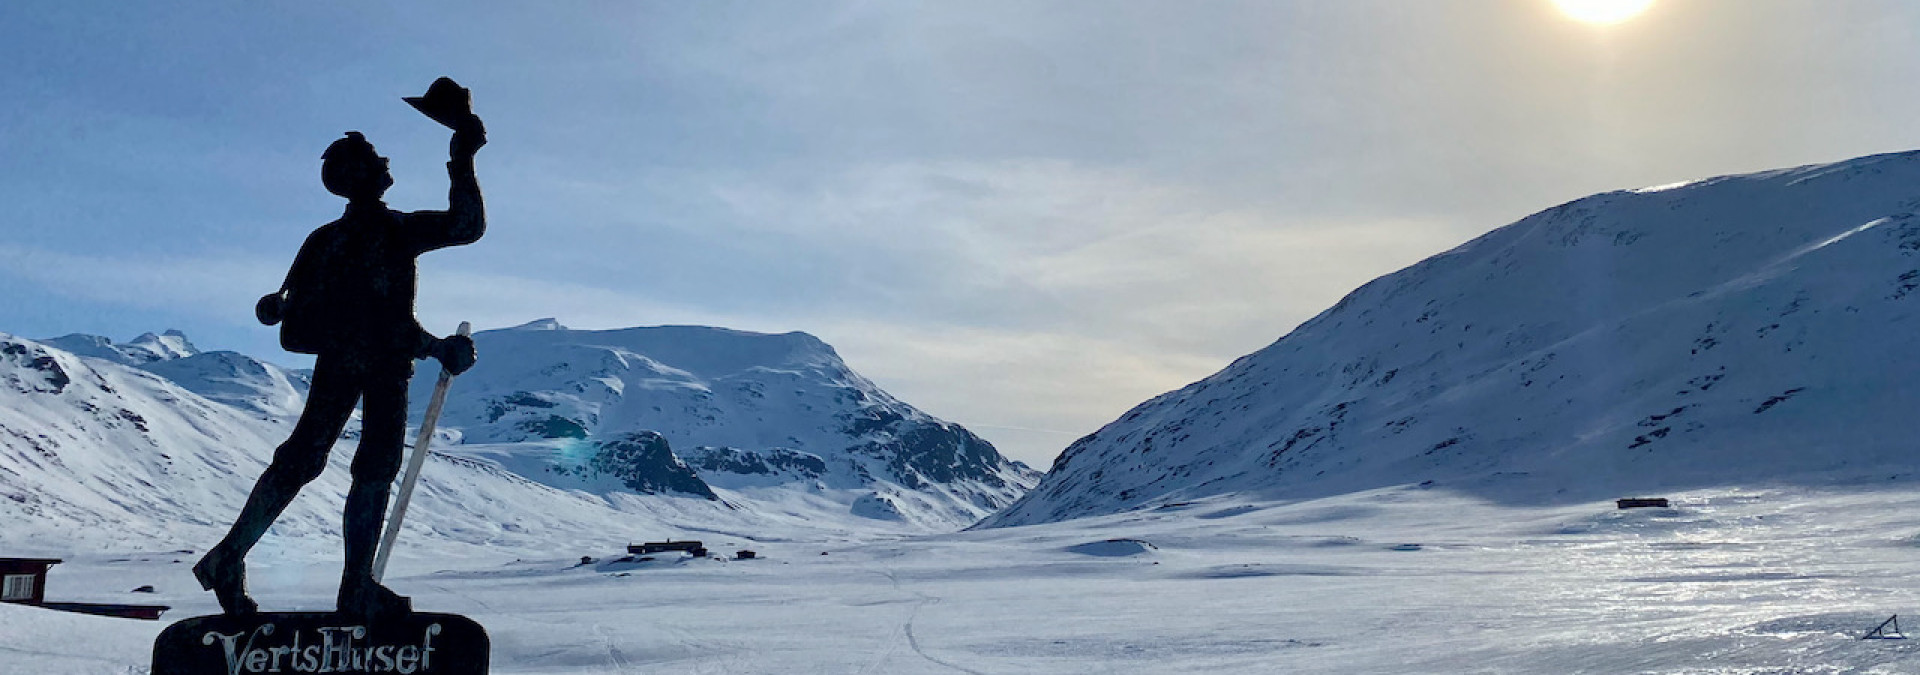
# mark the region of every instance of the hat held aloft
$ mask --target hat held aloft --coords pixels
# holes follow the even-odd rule
[[[422,97],[402,97],[405,101],[431,119],[455,131],[472,130],[479,125],[479,119],[471,110],[470,91],[447,77],[440,77],[434,81]]]

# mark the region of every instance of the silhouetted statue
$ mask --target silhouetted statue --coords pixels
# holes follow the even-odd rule
[[[332,143],[322,155],[321,181],[327,190],[348,200],[343,217],[315,230],[300,248],[281,289],[260,299],[255,311],[263,324],[280,323],[283,348],[316,356],[306,405],[289,438],[277,448],[228,534],[192,568],[197,580],[215,594],[227,615],[245,615],[259,611],[245,589],[244,557],[300,490],[323,472],[330,450],[360,400],[363,424],[343,517],[345,565],[337,602],[339,612],[369,617],[410,613],[410,601],[378,583],[371,572],[391,488],[402,461],[407,410],[407,388],[415,359],[434,357],[453,375],[470,368],[476,357],[471,339],[457,334],[441,340],[421,328],[414,315],[418,255],[435,249],[472,243],[483,235],[486,221],[472,158],[486,142],[483,124],[470,110],[467,91],[443,77],[422,97],[406,99],[428,116],[454,129],[450,145],[448,211],[390,211],[381,198],[393,182],[384,159],[358,131]]]

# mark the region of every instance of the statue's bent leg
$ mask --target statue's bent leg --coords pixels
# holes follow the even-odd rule
[[[411,363],[403,361],[396,366],[386,365],[371,371],[366,378],[362,411],[362,434],[352,466],[353,482],[346,501],[344,517],[345,562],[339,597],[339,611],[364,615],[403,613],[410,610],[407,599],[388,590],[373,579],[372,568],[393,483],[402,464],[406,418],[406,387],[411,374]]]
[[[248,614],[258,609],[245,592],[244,558],[305,484],[318,477],[325,468],[328,452],[351,415],[361,384],[335,360],[324,356],[316,360],[315,371],[304,410],[290,437],[277,448],[272,460],[255,485],[228,534],[195,565],[193,572],[203,588],[215,591],[223,610],[230,614]]]

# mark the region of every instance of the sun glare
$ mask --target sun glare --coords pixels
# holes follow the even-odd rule
[[[1554,5],[1562,12],[1573,19],[1590,24],[1607,25],[1623,22],[1640,14],[1652,6],[1655,0],[1553,0]]]

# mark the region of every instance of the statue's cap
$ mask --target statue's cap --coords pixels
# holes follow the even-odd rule
[[[347,131],[343,138],[337,140],[330,144],[322,155],[322,159],[330,159],[338,157],[345,153],[353,153],[360,156],[372,156],[376,154],[374,148],[359,131]]]
[[[373,146],[357,131],[348,131],[344,137],[333,142],[322,154],[321,179],[327,190],[334,194],[351,199],[359,192],[365,191],[356,183],[362,181],[355,176],[364,173],[363,168],[378,162],[379,158]]]

